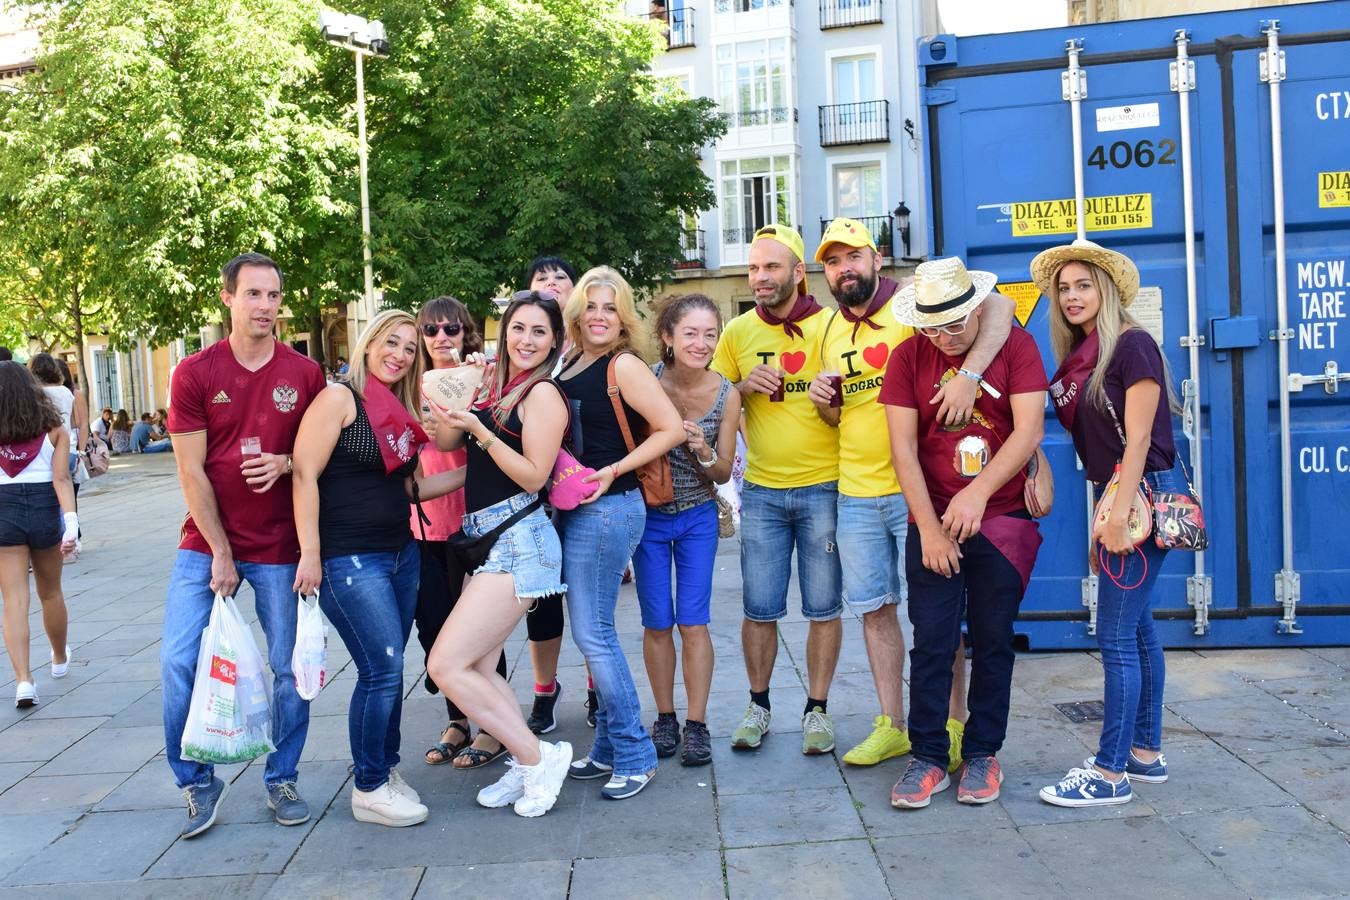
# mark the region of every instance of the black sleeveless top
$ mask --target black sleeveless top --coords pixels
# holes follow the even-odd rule
[[[610,353],[597,359],[577,374],[562,381],[573,412],[573,452],[583,464],[599,470],[620,460],[630,452],[623,438],[608,391],[607,369],[614,354]],[[634,471],[619,475],[608,493],[624,492],[639,488],[639,481]],[[621,398],[631,431],[646,421]]]
[[[342,428],[327,465],[318,478],[320,555],[322,559],[363,553],[398,552],[412,539],[408,513],[409,501],[403,481],[416,471],[416,457],[390,474],[386,474],[383,459],[361,399],[352,391],[357,415],[351,425]]]
[[[465,511],[469,513],[477,512],[523,492],[523,488],[501,470],[489,453],[478,446],[477,442],[469,437],[466,447]],[[497,426],[490,409],[473,410],[473,414],[506,446],[523,455],[523,424],[518,414],[519,404],[511,410],[503,426]],[[542,384],[551,384],[566,401],[566,397],[556,383],[551,380],[543,380],[531,387],[530,391]]]

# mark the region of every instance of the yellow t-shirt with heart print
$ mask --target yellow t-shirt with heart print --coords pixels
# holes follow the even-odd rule
[[[913,328],[897,323],[886,306],[872,318],[882,328],[877,331],[864,322],[856,325],[830,309],[822,337],[824,368],[833,368],[842,375],[844,400],[839,427],[839,492],[850,497],[869,498],[898,493],[901,489],[893,468],[885,408],[878,400],[888,360],[898,345],[915,334]]]
[[[718,343],[711,368],[735,383],[741,381],[760,363],[786,370],[785,396],[781,402],[772,402],[766,393],[742,394],[747,446],[746,480],[766,488],[803,487],[836,480],[839,474],[837,433],[820,418],[806,388],[820,371],[820,331],[832,311],[823,309],[797,323],[804,334],[789,337],[782,326],[768,325],[752,309],[729,322]]]

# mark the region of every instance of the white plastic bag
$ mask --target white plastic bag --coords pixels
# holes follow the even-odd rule
[[[181,758],[206,763],[232,763],[248,761],[276,750],[270,738],[270,711],[261,655],[233,600],[217,593],[208,625],[203,634],[189,712],[181,741]]]
[[[317,593],[312,604],[301,593],[298,598],[296,637],[292,657],[292,665],[297,693],[303,700],[310,701],[317,697],[325,683],[326,648],[327,628],[319,608]]]

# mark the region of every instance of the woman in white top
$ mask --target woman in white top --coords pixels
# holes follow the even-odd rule
[[[69,663],[69,651],[66,646],[67,616],[61,585],[62,555],[75,549],[78,525],[68,464],[69,430],[49,398],[22,364],[0,361],[0,594],[3,598],[3,632],[16,683],[16,707],[33,707],[38,699],[30,666],[29,625],[29,568],[31,564],[43,612],[43,625],[51,645],[51,677],[65,677]]]

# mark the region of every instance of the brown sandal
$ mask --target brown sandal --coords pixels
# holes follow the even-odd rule
[[[426,751],[424,759],[428,765],[440,765],[450,762],[456,755],[470,744],[472,739],[467,727],[451,720],[441,734],[441,740],[434,746]],[[462,741],[452,742],[447,739],[452,729],[457,730],[464,736]]]

